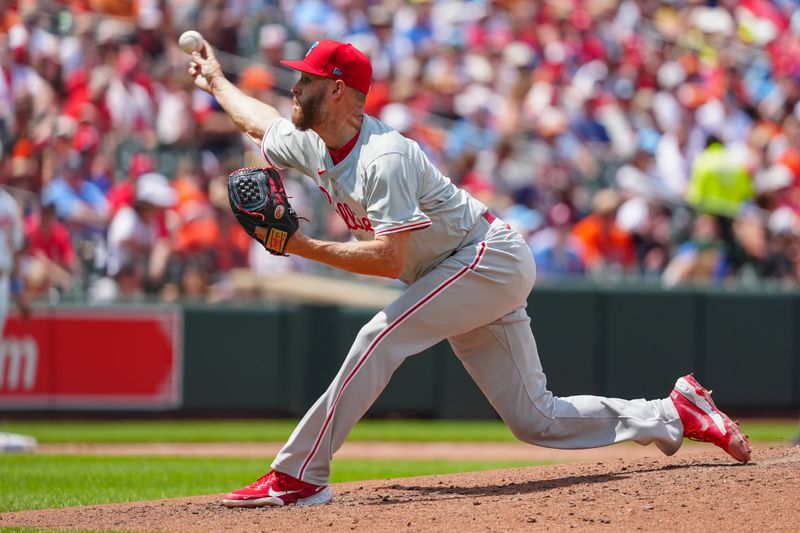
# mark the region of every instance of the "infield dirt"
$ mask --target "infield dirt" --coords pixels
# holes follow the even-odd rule
[[[797,531],[800,526],[800,446],[756,448],[751,464],[739,465],[716,448],[694,449],[674,457],[630,457],[578,463],[463,474],[334,484],[334,502],[324,506],[250,509],[228,509],[220,506],[220,495],[0,514],[0,526],[22,526],[60,529],[147,531],[280,531],[295,532],[314,531],[568,531],[573,529],[612,531]]]

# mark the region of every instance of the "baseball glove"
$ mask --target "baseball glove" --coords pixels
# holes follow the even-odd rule
[[[262,244],[267,251],[275,255],[286,255],[284,251],[289,240],[299,227],[298,219],[286,196],[281,177],[277,171],[271,168],[244,168],[232,172],[228,178],[228,192],[231,208],[237,220],[248,234]]]

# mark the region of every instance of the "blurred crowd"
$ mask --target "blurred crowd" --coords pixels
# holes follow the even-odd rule
[[[480,199],[529,240],[541,278],[645,279],[666,285],[770,282],[794,288],[800,277],[800,16],[796,1],[590,0],[142,0],[0,1],[0,182],[14,193],[25,215],[27,244],[23,269],[28,290],[37,297],[85,296],[94,301],[158,299],[223,299],[236,295],[228,273],[243,267],[264,275],[316,268],[296,258],[276,258],[259,249],[229,215],[225,176],[236,167],[264,164],[257,147],[243,138],[212,98],[194,88],[187,73],[188,57],[176,45],[177,36],[186,29],[198,29],[215,48],[228,76],[249,94],[289,114],[292,73],[280,68],[278,60],[300,58],[315,40],[328,38],[351,42],[372,58],[375,75],[366,110],[417,142],[446,175]],[[330,239],[347,239],[347,229],[309,181],[287,172],[287,189],[308,233]]]

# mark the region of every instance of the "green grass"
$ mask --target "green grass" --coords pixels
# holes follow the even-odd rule
[[[34,421],[26,422],[12,421],[0,422],[0,431],[33,435],[40,443],[136,443],[159,442],[282,442],[288,439],[298,420],[218,420],[208,421],[186,420],[133,420],[129,421]],[[512,434],[501,421],[382,420],[366,420],[359,423],[350,436],[350,441],[450,442],[498,442],[515,440]]]
[[[14,421],[0,422],[0,432],[11,432],[35,436],[40,443],[94,443],[203,442],[285,442],[298,421],[292,420],[222,420],[208,421],[186,420],[136,420],[132,421]],[[349,441],[444,442],[508,442],[516,440],[506,426],[499,421],[403,420],[364,420],[357,425],[350,437]],[[755,443],[791,441],[800,431],[797,421],[765,421],[751,420],[742,422],[742,427]]]
[[[109,533],[130,533],[123,530],[90,530],[86,529],[82,530],[68,529],[46,529],[27,527],[0,527],[0,533],[102,533],[105,531],[109,531]]]
[[[0,456],[0,512],[20,510],[154,499],[225,492],[251,482],[269,468],[269,460],[259,459],[163,457],[51,456],[45,455],[9,454]],[[244,442],[281,442],[286,441],[296,421],[248,420],[220,421],[157,420],[153,421],[64,421],[0,422],[0,432],[4,431],[34,435],[41,443]],[[349,441],[450,442],[505,442],[516,440],[500,421],[383,421],[367,420],[358,424]],[[331,481],[336,482],[461,472],[532,465],[524,461],[362,460],[341,459],[333,461]],[[751,421],[742,423],[743,428],[755,443],[789,442],[799,433],[796,421]]]
[[[0,527],[0,533],[106,533],[104,532],[113,533],[135,533],[137,532],[116,529],[112,530],[80,529],[81,530],[71,529],[46,529],[30,527],[12,527]]]
[[[773,443],[790,442],[800,435],[800,425],[796,421],[788,422],[764,421],[749,421],[745,420],[741,422],[741,427],[753,443]]]
[[[156,457],[60,456],[14,454],[0,456],[0,512],[119,502],[136,501],[226,492],[250,483],[269,469],[269,461],[255,459]],[[343,459],[333,461],[331,481],[337,482],[439,474],[528,466],[539,463],[519,461],[363,460]]]
[[[20,527],[0,527],[0,533],[59,533],[66,530],[44,529],[36,528]],[[70,533],[83,533],[86,531],[95,531],[93,530],[81,530],[76,532],[75,530],[69,530]]]

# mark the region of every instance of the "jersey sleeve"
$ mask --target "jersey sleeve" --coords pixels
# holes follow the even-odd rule
[[[405,231],[423,229],[431,225],[431,220],[421,209],[419,203],[419,193],[422,183],[422,172],[406,156],[391,152],[376,159],[367,166],[364,187],[367,212],[376,236]]]
[[[266,131],[262,139],[261,150],[269,167],[279,169],[292,168],[310,176],[314,176],[317,170],[310,158],[317,150],[316,143],[310,132],[300,132],[288,119],[282,118],[273,121]]]

